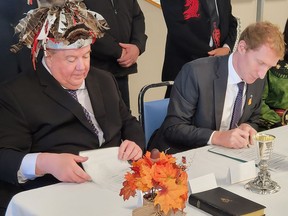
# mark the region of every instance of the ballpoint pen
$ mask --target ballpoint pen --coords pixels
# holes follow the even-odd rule
[[[248,145],[247,143],[246,147],[250,148],[250,142],[249,144],[250,137],[249,135],[248,140]],[[235,124],[238,129],[239,127],[237,123]]]

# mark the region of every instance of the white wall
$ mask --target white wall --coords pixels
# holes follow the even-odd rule
[[[138,0],[141,8],[145,16],[146,28],[146,33],[148,36],[146,50],[138,59],[138,73],[129,76],[130,97],[132,113],[136,116],[138,115],[138,94],[140,90],[144,85],[161,81],[161,75],[166,37],[166,26],[161,9],[160,9],[144,0]],[[263,11],[263,20],[268,20],[278,25],[283,30],[288,14],[288,0],[265,0]],[[231,0],[233,9],[233,15],[240,18],[241,22],[241,28],[244,29],[249,24],[256,21],[257,0]],[[158,97],[159,98],[163,97],[163,90],[152,91],[154,95],[148,95],[147,99]]]
[[[284,29],[284,27],[286,20],[288,16],[288,0],[263,0],[264,1],[263,8],[263,20],[266,20],[278,25],[282,29]],[[257,1],[261,2],[262,0],[231,0],[232,5],[233,9],[233,15],[239,17],[241,20],[242,25],[243,29],[249,24],[255,21],[256,21]]]
[[[264,11],[263,20],[267,20],[278,25],[284,30],[285,24],[288,17],[288,0],[266,0],[266,2],[264,6]]]

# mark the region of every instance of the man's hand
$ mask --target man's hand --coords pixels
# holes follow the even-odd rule
[[[39,175],[51,174],[56,178],[61,181],[66,182],[70,182],[81,183],[92,180],[91,179],[91,178],[77,163],[85,162],[85,161],[89,158],[76,155],[65,153],[61,154],[47,153],[42,153],[38,155],[36,162],[36,169],[35,174],[41,176]]]
[[[134,142],[132,141],[126,140],[121,143],[118,154],[118,158],[121,160],[137,160],[141,158],[143,153],[141,148]]]
[[[237,149],[246,147],[253,143],[252,141],[252,137],[257,133],[255,129],[253,129],[250,125],[246,124],[241,124],[239,127],[231,130],[225,131],[216,131],[213,135],[212,140],[212,144],[218,145],[230,148],[235,148]]]
[[[140,52],[137,46],[133,44],[129,44],[119,43],[119,44],[122,48],[123,49],[121,57],[118,59],[117,60],[120,66],[125,67],[129,67],[136,62],[138,57],[140,53]]]
[[[249,144],[253,144],[253,138],[257,133],[257,131],[252,127],[248,124],[244,123],[242,123],[238,128],[249,133]]]
[[[209,52],[208,53],[209,56],[221,56],[229,54],[230,50],[228,47],[223,47],[219,48],[212,50]]]

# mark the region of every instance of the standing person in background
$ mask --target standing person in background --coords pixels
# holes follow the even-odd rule
[[[35,1],[32,5],[27,5],[27,0],[10,0],[8,1],[4,0],[0,0],[0,27],[1,31],[0,44],[0,63],[1,67],[0,78],[0,83],[9,79],[17,75],[18,73],[32,69],[31,58],[31,51],[26,47],[22,49],[19,53],[15,54],[10,52],[10,46],[16,43],[18,39],[14,32],[14,28],[21,18],[25,17],[25,13],[31,9],[38,7]]]
[[[283,60],[280,60],[276,66],[270,69],[267,75],[267,80],[265,88],[263,93],[262,102],[261,115],[260,120],[262,129],[268,129],[272,128],[286,124],[284,119],[283,114],[288,108],[288,18],[283,32],[285,44],[285,55]]]
[[[232,14],[232,8],[230,0],[161,0],[161,5],[167,28],[167,35],[164,62],[162,72],[162,81],[171,81],[175,79],[181,68],[184,64],[193,60],[203,57],[225,55],[232,51],[236,40],[237,32],[237,20]],[[170,96],[171,88],[167,88],[166,97]]]
[[[144,16],[137,1],[138,0],[84,0],[85,3],[88,9],[98,12],[104,17],[110,27],[106,32],[103,38],[97,40],[92,46],[91,61],[91,65],[110,72],[115,76],[123,99],[127,106],[130,107],[128,79],[129,74],[137,73],[137,63],[136,63],[138,56],[142,54],[145,50],[147,37],[145,34],[145,27]]]

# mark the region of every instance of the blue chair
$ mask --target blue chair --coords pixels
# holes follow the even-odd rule
[[[159,128],[164,120],[167,114],[167,109],[169,102],[169,98],[159,99],[157,100],[145,101],[144,96],[145,98],[145,93],[149,90],[153,88],[166,87],[170,85],[173,85],[174,81],[167,81],[163,82],[145,85],[140,91],[138,97],[138,104],[139,120],[143,128],[145,134],[145,138],[146,144],[147,145],[151,137],[155,130]]]

